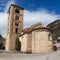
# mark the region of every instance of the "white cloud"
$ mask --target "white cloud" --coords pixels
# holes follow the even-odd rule
[[[7,27],[8,15],[6,12],[7,12],[9,7],[11,4],[15,4],[15,1],[14,0],[10,0],[8,1],[3,13],[0,13],[0,34],[4,37],[6,37]]]
[[[6,34],[7,26],[7,22],[8,18],[7,20],[8,16],[7,13],[0,13],[0,34],[2,34],[5,38]]]
[[[41,10],[35,11],[31,11],[25,10],[24,14],[25,12],[24,17],[24,26],[26,27],[30,26],[35,23],[40,22],[41,22],[46,25],[50,23],[55,20],[60,18],[60,15],[57,15],[53,12],[49,13],[47,10],[43,9]]]
[[[32,11],[25,10],[24,13],[24,27],[28,27],[38,22],[41,22],[46,25],[55,20],[60,18],[60,15],[57,15],[53,12],[49,13],[48,11],[44,10]],[[7,20],[8,16],[7,13],[0,13],[0,33],[5,37],[6,36],[7,26],[7,22],[8,18]]]

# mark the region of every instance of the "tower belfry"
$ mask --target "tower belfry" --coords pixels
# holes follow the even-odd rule
[[[12,3],[8,11],[8,27],[7,31],[6,44],[6,50],[9,51],[13,51],[15,48],[15,41],[17,37],[19,37],[21,30],[23,30],[23,20],[24,8],[17,6],[13,4]]]

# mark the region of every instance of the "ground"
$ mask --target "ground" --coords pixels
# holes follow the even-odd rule
[[[13,52],[15,53],[9,52],[10,53],[4,52],[2,53],[0,50],[0,60],[60,60],[60,51],[58,51],[50,53],[46,53],[34,54],[29,54],[23,53],[19,53]]]

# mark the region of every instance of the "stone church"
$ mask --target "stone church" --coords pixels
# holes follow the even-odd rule
[[[20,47],[21,51],[22,52],[29,52],[34,53],[47,52],[52,52],[53,50],[52,36],[52,30],[50,28],[46,27],[41,23],[39,23],[35,24],[28,28],[23,29],[23,22],[24,8],[23,8],[19,6],[17,6],[13,4],[12,3],[8,11],[8,24],[7,28],[8,26],[7,31],[6,44],[5,46],[6,48],[5,47],[6,51],[14,51],[15,49],[15,44],[16,38],[19,38],[19,40],[21,43],[21,49]]]

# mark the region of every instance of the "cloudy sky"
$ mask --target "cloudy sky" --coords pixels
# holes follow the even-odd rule
[[[0,0],[0,35],[1,33],[3,37],[6,37],[7,26],[8,16],[7,12],[9,8],[9,7],[11,4],[15,4],[24,8],[25,9],[24,12],[24,27],[28,27],[32,25],[33,24],[40,22],[41,22],[45,25],[47,25],[55,20],[60,19],[60,0]]]

